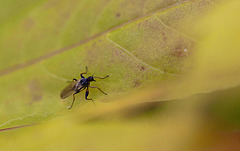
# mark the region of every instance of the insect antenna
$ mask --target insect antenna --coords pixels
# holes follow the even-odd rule
[[[84,78],[83,74],[87,74],[88,70],[88,67],[86,65],[85,69],[86,67],[86,71],[82,73],[80,73],[81,78]]]
[[[108,75],[104,77],[93,76],[95,77],[93,78],[104,79],[108,77],[110,76]]]

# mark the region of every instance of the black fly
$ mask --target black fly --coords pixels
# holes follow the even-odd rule
[[[85,98],[87,100],[92,100],[94,104],[94,102],[92,98],[90,99],[88,98],[89,92],[89,88],[96,88],[100,90],[100,91],[106,95],[108,94],[104,92],[99,88],[95,86],[90,86],[90,82],[95,81],[95,78],[102,79],[104,79],[110,76],[108,75],[102,78],[100,77],[94,76],[90,76],[87,78],[84,77],[83,74],[87,74],[88,70],[87,66],[86,68],[86,72],[80,73],[81,79],[78,80],[74,78],[72,82],[72,83],[67,86],[62,90],[60,95],[61,99],[64,99],[70,96],[71,95],[73,95],[73,100],[71,106],[67,109],[71,109],[74,103],[75,99],[75,94],[76,94],[86,89]]]

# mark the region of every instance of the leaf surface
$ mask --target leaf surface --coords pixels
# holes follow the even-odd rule
[[[217,137],[214,126],[220,121],[224,120],[224,125],[220,128],[221,132],[225,127],[239,128],[238,112],[231,112],[232,110],[237,111],[239,105],[236,101],[239,97],[237,92],[239,88],[230,89],[234,86],[239,86],[238,71],[239,45],[237,44],[239,25],[240,21],[236,21],[239,10],[239,2],[235,1],[226,5],[221,5],[213,1],[198,0],[194,1],[146,1],[140,2],[118,1],[74,1],[70,4],[66,1],[47,1],[32,10],[24,16],[15,20],[16,24],[9,27],[7,23],[0,28],[7,34],[2,34],[1,43],[9,43],[1,47],[6,49],[10,42],[14,42],[8,50],[16,57],[10,57],[6,52],[1,51],[2,58],[0,84],[1,82],[0,129],[16,127],[16,130],[4,130],[0,138],[1,147],[5,150],[82,150],[86,149],[99,150],[154,150],[158,149],[167,150],[197,150],[199,144],[191,141],[209,137],[216,140],[209,143],[220,142],[225,139],[224,135]],[[96,107],[90,102],[85,102],[83,92],[76,96],[76,102],[72,110],[68,111],[67,107],[71,104],[72,98],[68,98],[64,101],[60,101],[60,92],[67,85],[66,81],[79,77],[79,73],[85,71],[85,65],[89,68],[89,75],[104,76],[110,74],[109,78],[91,84],[99,87],[109,95],[107,97],[97,90],[90,90],[90,97],[96,101]],[[31,16],[36,22],[26,37],[21,25],[23,20]],[[225,97],[227,99],[232,96],[230,103],[223,100],[220,104],[215,101],[209,106],[210,100],[217,100]],[[204,95],[198,95],[186,98],[190,95],[203,92],[212,92]],[[210,128],[206,124],[208,119],[215,120]],[[200,22],[200,18],[206,14],[206,24]],[[222,17],[228,21],[217,23]],[[22,42],[18,41],[22,36],[26,38]],[[193,25],[196,32],[189,30]],[[219,89],[225,89],[220,92],[213,92]],[[9,33],[17,33],[12,37]],[[225,111],[224,106],[230,107]],[[24,52],[25,56],[18,55]],[[127,143],[124,147],[121,143]],[[215,9],[216,4],[220,6]],[[229,30],[225,32],[226,26]],[[126,10],[121,8],[125,6]],[[205,114],[206,110],[210,111]]]

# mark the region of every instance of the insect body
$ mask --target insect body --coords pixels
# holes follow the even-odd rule
[[[95,86],[90,86],[90,82],[95,81],[95,78],[102,79],[104,79],[110,76],[108,75],[102,78],[100,77],[94,76],[90,76],[86,78],[82,75],[85,74],[87,74],[88,69],[86,66],[86,72],[80,73],[81,79],[78,80],[74,78],[72,82],[72,83],[67,86],[62,90],[60,95],[61,99],[64,99],[70,96],[71,95],[73,95],[73,100],[71,106],[67,109],[71,109],[74,103],[75,99],[75,94],[76,94],[86,89],[85,98],[87,100],[92,100],[93,102],[94,103],[93,99],[89,98],[91,99],[88,98],[89,92],[89,88],[96,88],[106,95],[108,94],[104,92],[99,88]]]

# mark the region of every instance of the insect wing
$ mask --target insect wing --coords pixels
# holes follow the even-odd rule
[[[71,95],[72,95],[75,90],[77,83],[77,81],[73,81],[72,83],[67,86],[62,90],[60,95],[61,99],[64,99],[70,96]]]

